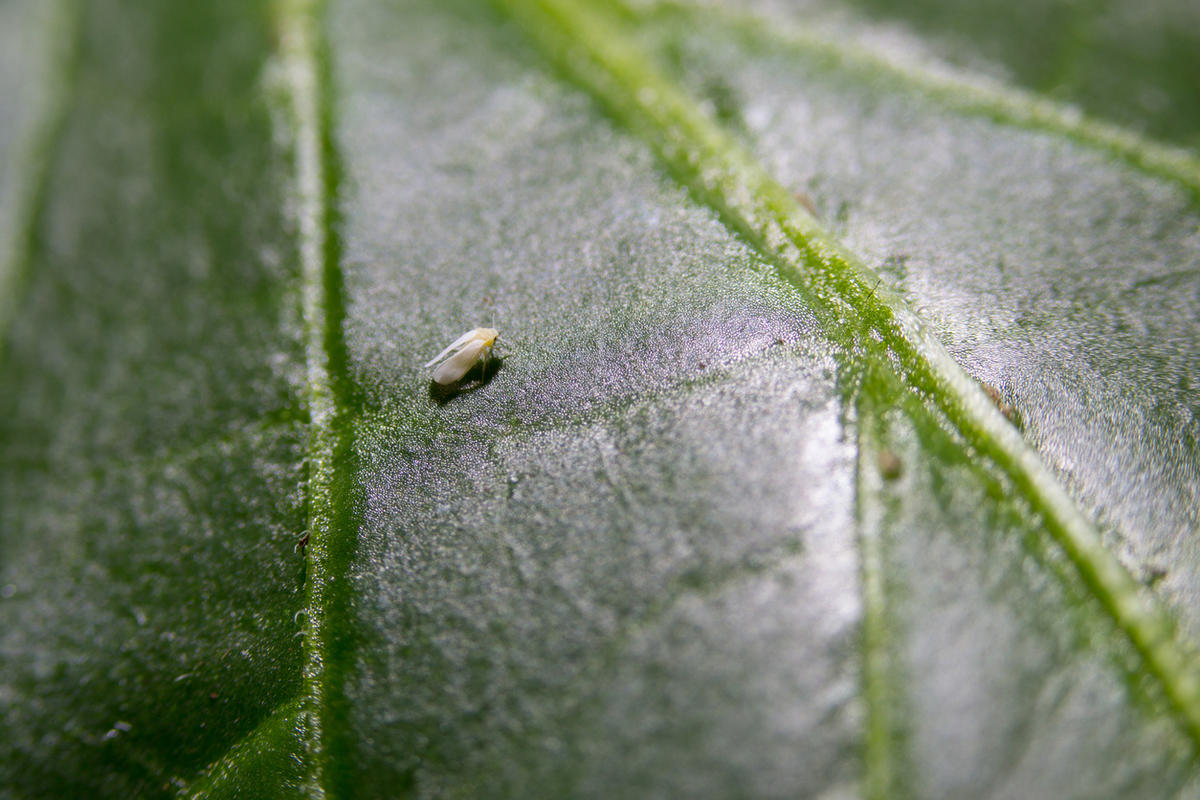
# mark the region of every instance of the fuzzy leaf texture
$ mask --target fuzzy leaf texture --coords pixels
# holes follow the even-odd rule
[[[850,0],[326,0],[0,0],[0,798],[130,797],[431,798],[1200,798],[1200,345],[1200,12],[1191,0],[985,2]],[[431,384],[427,360],[475,327],[498,328],[495,356],[449,389]]]

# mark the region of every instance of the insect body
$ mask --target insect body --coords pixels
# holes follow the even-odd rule
[[[432,377],[434,382],[440,385],[449,385],[461,379],[478,361],[483,360],[485,367],[499,333],[493,328],[477,328],[463,334],[424,366],[429,367],[436,365]]]

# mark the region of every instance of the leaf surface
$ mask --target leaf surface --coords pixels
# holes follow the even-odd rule
[[[788,12],[731,19],[723,9],[578,3],[372,2],[211,3],[188,11],[106,0],[66,9],[79,37],[34,123],[5,119],[0,145],[28,127],[49,167],[22,173],[15,218],[26,235],[7,277],[22,293],[5,338],[0,478],[0,702],[16,736],[0,748],[0,787],[17,796],[219,796],[1178,797],[1196,793],[1196,686],[1190,645],[1197,623],[1195,353],[1200,251],[1194,158],[1005,91],[978,95],[964,72],[946,83],[848,43],[805,35]],[[466,329],[496,326],[503,360],[447,393],[420,366]],[[1008,423],[971,378],[994,384],[1020,427]],[[1005,52],[1004,35],[975,32],[985,52]]]
[[[0,418],[3,464],[0,474],[0,659],[0,700],[7,729],[0,751],[0,791],[16,796],[161,796],[209,764],[299,689],[302,650],[292,615],[301,608],[304,563],[291,549],[304,520],[301,492],[305,417],[297,392],[294,247],[284,209],[291,173],[272,142],[270,111],[259,80],[269,41],[265,15],[239,1],[170,9],[103,1],[76,9],[78,70],[72,83],[50,88],[64,98],[42,186],[18,196],[34,204],[17,280],[22,296],[5,341]]]

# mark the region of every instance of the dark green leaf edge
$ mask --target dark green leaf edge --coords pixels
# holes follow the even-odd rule
[[[7,206],[12,216],[8,240],[0,259],[0,364],[4,360],[7,347],[8,333],[33,260],[40,246],[39,234],[45,211],[54,155],[59,147],[78,82],[81,48],[83,6],[80,0],[52,0],[46,4],[45,62],[40,71],[43,76],[26,129],[19,134],[16,154],[11,154],[15,174],[10,181]]]
[[[720,7],[700,7],[675,0],[664,0],[645,7],[631,6],[622,10],[627,18],[647,23],[658,21],[708,24],[724,34],[738,37],[753,51],[772,50],[798,52],[814,58],[831,69],[898,87],[915,90],[952,111],[983,117],[1003,125],[1054,134],[1099,151],[1148,174],[1177,184],[1189,194],[1192,204],[1200,207],[1200,158],[1189,150],[1156,142],[1121,127],[1087,116],[1079,110],[1031,93],[976,77],[968,78],[890,59],[855,44],[832,40],[796,24],[783,23]]]
[[[971,448],[1004,474],[1066,556],[1162,688],[1183,731],[1200,753],[1200,682],[1191,648],[1157,598],[1142,588],[1103,543],[1093,525],[1081,514],[1064,488],[970,376],[949,355],[931,331],[897,294],[883,287],[875,273],[831,238],[784,187],[773,180],[745,147],[715,123],[675,85],[666,79],[599,3],[570,0],[496,0],[576,83],[582,85],[617,119],[646,141],[678,179],[759,251],[807,298],[831,338],[855,356],[888,364],[912,395],[941,410]]]

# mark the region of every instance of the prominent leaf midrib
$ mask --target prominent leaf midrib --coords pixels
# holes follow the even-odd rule
[[[721,7],[699,7],[676,0],[665,0],[645,7],[637,5],[624,9],[627,15],[646,24],[657,19],[713,24],[721,33],[740,37],[758,51],[773,49],[801,53],[827,64],[830,68],[870,80],[883,81],[896,88],[918,92],[946,108],[962,114],[984,117],[1000,124],[1051,134],[1106,153],[1133,168],[1183,187],[1195,205],[1200,206],[1200,158],[1188,150],[1163,144],[1030,92],[978,78],[968,78],[888,58],[853,43],[831,39],[793,23],[768,22],[757,16]]]
[[[298,231],[301,268],[301,300],[305,339],[307,394],[310,422],[307,487],[308,529],[304,646],[305,660],[300,724],[305,727],[310,797],[326,796],[330,757],[327,717],[341,691],[337,670],[331,667],[331,639],[337,634],[329,617],[337,596],[344,539],[356,535],[354,530],[343,530],[336,483],[346,415],[338,399],[333,344],[340,336],[339,298],[331,290],[331,273],[341,268],[331,256],[331,169],[327,149],[325,78],[320,65],[322,0],[280,0],[277,9],[281,61],[291,98]]]
[[[784,188],[774,181],[747,149],[710,119],[684,92],[661,75],[652,62],[597,4],[572,0],[496,0],[573,79],[594,95],[614,116],[643,138],[680,180],[746,238],[808,298],[830,337],[849,350],[889,364],[909,390],[933,403],[953,423],[968,444],[992,461],[1044,522],[1044,530],[1068,556],[1089,589],[1135,648],[1177,713],[1176,718],[1193,743],[1200,750],[1200,692],[1188,646],[1178,639],[1173,623],[1156,599],[1142,592],[1046,466],[900,297],[877,286],[873,272],[828,236]]]

